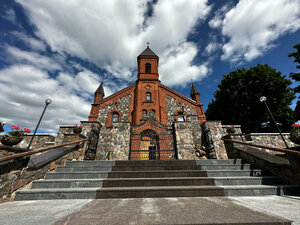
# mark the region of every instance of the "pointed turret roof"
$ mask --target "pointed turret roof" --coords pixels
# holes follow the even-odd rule
[[[158,58],[158,57],[149,47],[148,45],[147,48],[137,57],[144,56],[154,56]]]
[[[194,84],[195,83],[192,83],[191,92],[190,96],[191,94],[191,96],[195,94],[199,94],[200,95],[199,91],[197,89]]]
[[[101,83],[95,93],[95,94],[98,93],[103,94],[101,95],[105,96],[104,92],[103,83],[102,81]]]

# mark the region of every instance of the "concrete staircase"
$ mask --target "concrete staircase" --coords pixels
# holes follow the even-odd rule
[[[239,159],[236,160],[231,159],[227,160],[190,160],[146,161],[68,161],[64,167],[57,168],[56,172],[49,172],[43,180],[33,181],[31,189],[24,190],[20,190],[16,192],[15,200],[69,199],[123,198],[179,197],[233,196],[253,196],[266,195],[293,194],[300,190],[299,186],[280,185],[280,179],[263,172],[261,170],[251,169],[249,164],[245,164]]]

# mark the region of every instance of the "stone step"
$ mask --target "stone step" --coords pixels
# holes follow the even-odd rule
[[[250,168],[250,164],[238,165],[233,165],[227,164],[229,165],[205,165],[201,166],[195,165],[171,165],[165,166],[167,165],[161,166],[114,166],[111,171],[152,171],[163,170],[167,171],[172,170],[244,170],[242,169],[249,170]]]
[[[216,178],[208,177],[175,177],[171,178],[114,178],[103,180],[103,187],[132,187],[143,186],[147,187],[154,186],[200,186],[205,185],[203,186],[214,185],[251,185],[274,184],[280,184],[280,179],[277,177],[214,177]]]
[[[222,196],[251,196],[274,195],[279,195],[283,194],[286,195],[298,193],[298,195],[300,186],[278,185],[274,186],[262,185],[236,185],[226,186],[222,186],[162,186],[140,187],[112,187],[92,188],[55,188],[25,189],[16,191],[15,200],[36,200],[59,199],[84,199],[107,198],[142,198],[165,197],[199,197]]]
[[[45,178],[46,180],[49,179],[94,179],[107,178],[108,176],[108,172],[98,171],[91,171],[89,172],[51,172],[47,173]]]
[[[40,189],[18,190],[16,193],[14,200],[43,200],[62,199],[95,199],[96,195],[96,193],[99,188],[52,188],[50,189]]]
[[[203,171],[197,170],[184,170],[186,171],[178,170],[179,171],[174,170],[172,171],[114,171],[109,173],[108,178],[134,178],[167,177],[208,177],[206,176],[214,177],[218,177],[239,176],[249,176],[251,175],[256,176],[260,176],[261,172],[260,170],[228,170],[224,171],[220,170]]]
[[[165,171],[174,170],[247,170],[251,169],[249,164],[245,164],[235,165],[231,164],[225,165],[226,164],[222,165],[204,165],[200,166],[196,165],[175,165],[153,166],[116,166],[112,167],[108,166],[99,166],[77,167],[59,167],[55,170],[58,172],[87,171],[85,172],[92,171],[148,171],[167,170]]]
[[[66,167],[76,167],[97,166],[115,166],[113,165],[120,166],[153,166],[158,165],[156,166],[165,165],[211,165],[232,164],[241,164],[243,160],[239,159],[210,159],[208,160],[156,160],[158,161],[152,160],[139,160],[125,161],[127,160],[113,161],[102,160],[92,161],[94,160],[88,161],[90,160],[82,161],[67,161],[66,163]]]
[[[235,186],[163,186],[141,187],[118,187],[94,188],[63,188],[41,189],[18,190],[14,200],[36,200],[59,199],[77,199],[122,198],[138,198],[173,197],[199,197],[222,196],[250,196],[275,195],[281,192],[281,186],[251,185],[244,186],[240,184]]]
[[[226,164],[224,165],[231,164],[243,164],[242,159],[209,159],[205,160],[196,160],[196,164],[199,165],[222,165]]]
[[[45,179],[87,179],[108,178],[143,178],[166,177],[221,177],[225,177],[248,176],[259,176],[264,175],[261,170],[212,170],[208,171],[192,170],[174,170],[170,171],[111,171],[113,172],[105,171],[87,171],[65,172],[53,172],[47,173]]]
[[[66,166],[64,167],[58,167],[56,168],[56,172],[83,172],[98,171],[102,171],[107,172],[112,171],[113,166],[94,166],[78,167],[74,167]]]
[[[153,166],[170,165],[196,165],[196,160],[126,160],[122,161],[115,161],[115,166]]]
[[[98,188],[102,187],[103,181],[103,179],[47,179],[43,180],[39,180],[33,181],[31,188],[33,189],[48,188],[85,188],[98,187]]]
[[[115,161],[108,161],[102,160],[96,161],[90,160],[87,160],[83,161],[67,161],[65,166],[68,167],[81,167],[98,166],[110,166],[110,167],[115,165]]]
[[[268,176],[271,174],[265,172],[258,169],[252,169],[250,170],[211,170],[205,171],[208,177],[233,177],[250,176],[255,176],[253,177],[260,176]]]
[[[245,185],[276,184],[280,184],[280,179],[277,177],[213,177],[174,177],[172,178],[122,178],[98,179],[52,179],[38,180],[33,182],[31,188],[35,189],[38,188],[67,188],[100,187],[123,187],[146,186],[182,186],[184,185],[189,186],[194,185],[198,186],[203,185]]]
[[[142,198],[165,197],[199,197],[222,196],[251,196],[272,195],[276,195],[281,190],[275,186],[257,185],[246,185],[248,186],[240,185],[235,186],[168,186],[160,187],[162,186],[142,187],[112,187],[102,188],[97,191],[96,198]]]

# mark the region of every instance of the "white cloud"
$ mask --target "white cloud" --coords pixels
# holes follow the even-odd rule
[[[221,45],[216,42],[213,41],[209,43],[206,47],[204,51],[205,54],[210,55],[217,50],[220,46]]]
[[[74,56],[89,60],[98,66],[105,69],[118,78],[126,80],[134,80],[136,75],[132,73],[136,68],[136,57],[145,47],[146,42],[150,41],[150,47],[160,56],[166,51],[171,51],[177,48],[180,43],[187,42],[187,36],[199,21],[203,21],[207,16],[211,7],[208,5],[207,0],[200,1],[196,0],[185,1],[177,0],[172,0],[158,1],[153,8],[153,15],[149,18],[144,27],[144,15],[147,9],[147,0],[137,2],[129,0],[125,1],[71,1],[55,0],[49,1],[29,0],[17,0],[25,9],[31,21],[37,27],[36,35],[48,44],[53,51],[57,51],[63,54],[66,52]],[[194,68],[189,58],[188,61],[182,63]],[[200,74],[194,77],[201,78]],[[173,82],[174,85],[179,84]]]
[[[44,99],[49,98],[53,101],[51,105],[49,105],[44,118],[40,126],[40,130],[46,130],[49,132],[57,132],[59,124],[72,124],[82,120],[87,120],[89,114],[91,101],[90,96],[92,96],[98,86],[100,81],[99,76],[87,70],[80,72],[75,76],[62,73],[58,75],[58,79],[51,78],[47,73],[33,66],[17,64],[5,69],[0,70],[0,96],[2,96],[0,112],[2,120],[6,121],[11,125],[15,124],[33,129],[36,125],[44,106]]]
[[[15,36],[21,40],[25,43],[28,48],[29,46],[32,50],[41,51],[45,51],[46,47],[44,43],[41,41],[31,37],[21,32],[15,31],[10,32]]]
[[[209,21],[208,23],[211,28],[221,28],[222,26],[223,20],[225,13],[229,10],[230,6],[231,3],[229,3],[225,5],[216,11],[215,14],[214,18]]]
[[[147,10],[147,0],[137,2],[129,0],[125,1],[72,1],[54,0],[50,1],[30,0],[16,0],[23,6],[30,21],[34,26],[35,38],[20,32],[12,32],[11,34],[23,41],[30,50],[24,50],[8,45],[2,47],[8,55],[7,59],[12,65],[0,71],[0,95],[3,99],[0,110],[1,120],[5,120],[9,123],[27,127],[34,128],[44,106],[44,99],[50,98],[54,101],[48,108],[39,129],[51,132],[56,132],[59,124],[72,124],[82,120],[88,120],[93,94],[103,78],[106,97],[125,87],[136,79],[136,56],[145,49],[147,40],[160,58],[160,73],[162,81],[168,85],[184,85],[192,79],[196,81],[201,79],[209,73],[208,64],[198,65],[193,65],[193,61],[198,52],[197,46],[187,41],[187,37],[197,24],[205,20],[211,8],[205,0],[201,1],[195,0],[186,1],[176,0],[158,1],[153,8],[153,15],[145,21],[144,16]],[[86,60],[107,71],[107,74],[98,75],[87,69],[75,60],[66,60],[68,55]],[[50,46],[53,54],[49,56],[45,46]],[[54,72],[58,74],[51,77]],[[71,71],[76,71],[73,75]]]
[[[17,20],[15,12],[12,8],[8,8],[4,13],[2,16],[1,14],[2,18],[3,18],[9,21],[14,24],[17,24]]]
[[[54,60],[46,56],[44,56],[34,52],[24,51],[15,47],[11,46],[6,46],[6,52],[11,56],[6,60],[15,63],[21,63],[26,62],[27,64],[31,64],[37,67],[42,69],[46,69],[50,71],[54,70],[58,70],[62,67]]]
[[[165,52],[162,56],[162,62],[160,68],[160,72],[161,76],[160,78],[163,83],[171,86],[180,84],[184,85],[191,82],[191,80],[195,81],[196,80],[200,80],[207,75],[210,71],[207,65],[204,64],[200,66],[191,65],[193,60],[197,53],[197,49],[196,46],[190,43],[183,43],[176,48]]]
[[[270,0],[258,1],[240,0],[236,6],[226,13],[225,17],[222,22],[222,34],[230,40],[223,45],[223,51],[222,60],[233,62],[250,61],[263,54],[269,49],[275,46],[274,41],[284,34],[294,32],[300,28],[300,2],[297,0]]]

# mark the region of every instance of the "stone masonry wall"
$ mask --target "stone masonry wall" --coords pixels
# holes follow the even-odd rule
[[[168,120],[168,124],[170,127],[175,120],[175,113],[178,111],[183,109],[187,116],[187,121],[190,121],[197,120],[197,114],[196,110],[189,106],[172,97],[168,95],[166,95],[167,114]]]
[[[113,160],[128,160],[129,151],[130,145],[130,123],[128,122],[118,122],[120,123],[115,123],[114,122],[113,127],[105,127],[105,126],[101,128],[100,133],[96,155],[96,160],[103,160],[107,159],[107,155],[109,151],[110,153],[110,159]]]
[[[106,123],[108,118],[109,113],[115,110],[121,112],[121,122],[129,122],[130,120],[130,112],[131,98],[131,94],[128,95],[123,97],[119,99],[115,102],[113,102],[110,104],[104,107],[99,109],[98,119],[102,126],[105,126]]]
[[[259,144],[271,146],[275,146],[279,148],[286,148],[286,147],[279,133],[250,133],[251,138],[252,140],[255,144]],[[283,133],[283,136],[289,147],[292,147],[297,146],[294,143],[289,140],[289,133]]]
[[[31,145],[31,149],[35,149],[35,150],[40,148],[49,147],[49,146],[54,144],[55,140],[56,137],[54,135],[50,134],[36,134],[36,135]],[[28,134],[30,135],[25,135],[23,139],[19,144],[14,146],[15,147],[23,148],[27,148],[28,145],[32,137],[32,134]],[[15,153],[7,151],[8,150],[0,150],[0,158],[11,155],[15,154]]]
[[[67,160],[82,160],[82,155],[83,149],[80,145],[79,148],[74,148],[77,150],[72,151],[61,157],[37,169],[27,169],[28,159],[26,158],[20,158],[13,161],[13,162],[9,161],[5,161],[0,163],[0,202],[5,201],[11,200],[13,197],[15,191],[21,188],[30,188],[32,180],[35,180],[44,178],[47,172],[55,170],[58,166],[64,166]]]
[[[221,123],[221,121],[207,121],[205,122],[204,122],[210,130],[213,143],[217,159],[227,159],[228,157],[226,151],[225,146],[221,138],[226,135],[225,129],[224,128]]]
[[[176,143],[176,145],[178,153],[178,159],[198,159],[198,158],[195,153],[195,145],[200,145],[201,147],[201,136],[202,132],[201,128],[200,123],[199,121],[188,121],[184,122],[175,122],[174,124]]]

